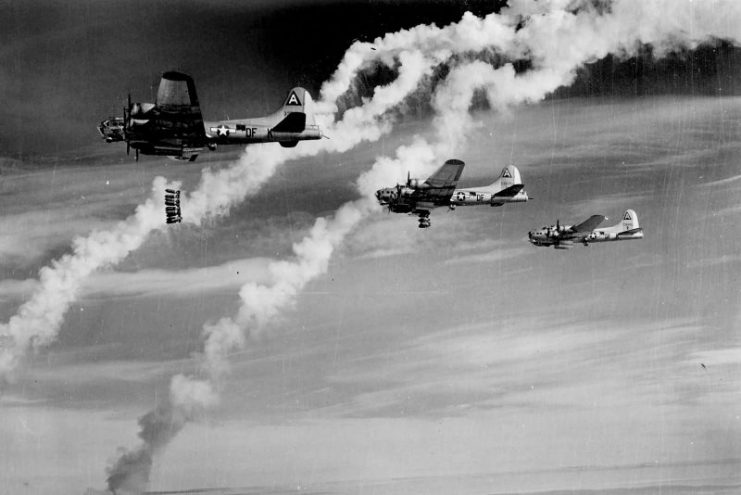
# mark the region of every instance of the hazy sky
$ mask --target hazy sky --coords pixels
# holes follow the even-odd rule
[[[333,256],[327,273],[310,283],[293,305],[230,360],[234,366],[220,404],[184,430],[154,463],[151,490],[249,486],[314,493],[502,493],[559,490],[649,493],[656,485],[674,493],[692,492],[691,486],[721,493],[741,485],[741,336],[739,228],[741,97],[694,94],[562,98],[515,108],[508,114],[476,112],[477,127],[457,157],[467,162],[461,185],[489,183],[507,163],[518,165],[533,202],[502,207],[434,211],[431,229],[419,230],[415,218],[379,213],[361,222]],[[0,311],[5,322],[35,288],[38,270],[69,250],[73,238],[127,217],[149,194],[153,177],[163,175],[193,189],[204,166],[221,167],[236,159],[236,153],[212,154],[187,165],[163,159],[125,160],[122,147],[102,143],[93,127],[133,89],[142,100],[161,70],[178,66],[194,74],[205,116],[244,108],[247,114],[271,110],[286,89],[298,82],[316,91],[356,35],[324,14],[342,9],[334,3],[295,2],[269,8],[225,2],[207,10],[201,3],[115,3],[9,2],[10,26],[2,35],[0,80],[4,101],[0,129],[3,175],[0,184]],[[429,119],[418,115],[375,143],[288,162],[261,190],[221,219],[158,231],[114,269],[92,275],[67,315],[57,342],[34,357],[0,397],[0,483],[18,493],[83,493],[88,486],[101,490],[116,449],[137,443],[137,418],[163,400],[172,374],[194,370],[203,324],[237,311],[239,288],[248,281],[268,280],[268,260],[292,258],[292,244],[305,236],[315,220],[357,196],[353,181],[380,155],[389,155],[418,135],[432,137]],[[526,231],[557,221],[572,223],[600,213],[616,223],[626,208],[637,210],[645,239],[557,251],[528,245]],[[432,1],[428,9],[356,1],[364,36],[432,20],[456,20],[464,7]],[[277,19],[297,18],[291,26],[316,42],[288,44]],[[315,30],[309,20],[325,19]]]

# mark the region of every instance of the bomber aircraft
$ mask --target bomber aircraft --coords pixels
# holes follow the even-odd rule
[[[591,243],[600,242],[639,239],[643,239],[643,229],[639,227],[638,217],[634,210],[629,209],[624,212],[621,222],[613,226],[599,229],[597,227],[608,218],[602,215],[594,215],[578,225],[561,225],[559,221],[554,225],[542,228],[528,233],[529,241],[536,246],[552,246],[556,249],[568,249],[578,242],[587,246]]]
[[[139,154],[168,156],[177,159],[194,161],[205,148],[215,150],[218,145],[244,145],[254,143],[278,142],[284,147],[295,147],[299,141],[321,139],[322,133],[311,112],[311,95],[305,88],[296,87],[289,92],[281,109],[265,117],[228,120],[204,123],[193,79],[189,76],[179,72],[172,71],[162,74],[155,103],[132,103],[130,95],[122,117],[112,117],[98,124],[98,131],[107,143],[126,141],[127,153],[133,147],[138,161]]]
[[[380,204],[388,207],[389,211],[400,213],[416,214],[419,218],[419,228],[428,228],[431,224],[429,216],[433,208],[446,206],[453,210],[459,205],[481,205],[500,206],[508,202],[523,202],[528,200],[519,172],[515,166],[509,166],[504,169],[498,180],[488,186],[464,189],[455,189],[465,165],[463,161],[451,158],[426,180],[422,183],[408,175],[406,185],[398,184],[394,187],[381,189],[376,192],[376,197]]]

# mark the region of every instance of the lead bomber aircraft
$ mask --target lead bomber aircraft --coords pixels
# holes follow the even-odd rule
[[[463,189],[455,189],[465,165],[462,160],[451,159],[446,162],[421,185],[418,179],[413,179],[408,175],[406,185],[398,184],[394,187],[379,189],[375,195],[380,204],[388,207],[390,212],[416,214],[419,218],[419,228],[428,228],[431,224],[429,217],[432,208],[447,206],[452,210],[459,206],[483,205],[498,206],[511,202],[526,202],[528,198],[518,169],[512,165],[505,167],[497,181],[487,186]]]
[[[122,117],[112,117],[99,123],[98,131],[107,143],[126,141],[127,155],[132,147],[138,160],[139,154],[168,156],[176,159],[194,161],[205,148],[215,150],[218,145],[244,145],[254,143],[277,142],[284,147],[295,147],[299,141],[320,139],[323,135],[310,110],[311,97],[308,91],[300,87],[293,88],[288,94],[282,108],[273,114],[264,117],[208,122],[204,123],[193,79],[189,76],[180,72],[170,71],[162,74],[155,103],[132,103],[130,95]]]
[[[608,218],[602,215],[594,215],[578,225],[568,226],[561,225],[559,221],[554,225],[529,232],[528,237],[530,242],[536,246],[552,246],[556,249],[567,249],[573,246],[575,242],[579,242],[587,246],[591,243],[613,241],[643,239],[643,231],[639,224],[636,211],[629,209],[624,212],[621,222],[613,226],[599,229],[597,227]]]

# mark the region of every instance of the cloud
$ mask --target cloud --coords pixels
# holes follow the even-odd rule
[[[688,362],[695,364],[695,363],[700,362],[708,366],[715,365],[737,365],[741,364],[741,347],[730,347],[726,348],[695,352],[689,356]]]
[[[733,187],[737,182],[741,181],[741,175],[737,175],[721,179],[705,182],[700,184],[701,187],[714,187],[723,186],[721,187],[729,186]]]
[[[228,262],[221,265],[177,270],[147,269],[131,272],[104,271],[91,275],[80,289],[79,299],[127,297],[149,297],[180,298],[214,292],[232,291],[242,286],[246,280],[263,281],[268,279],[267,267],[269,263],[268,258],[250,258]],[[16,298],[33,293],[40,286],[36,279],[16,280],[7,279],[0,282],[0,298]]]
[[[642,320],[626,323],[618,318],[594,318],[599,324],[563,316],[570,312],[552,310],[535,317],[524,315],[488,319],[482,315],[469,323],[437,329],[429,325],[421,336],[370,352],[360,358],[346,362],[340,371],[325,378],[330,387],[342,390],[344,400],[316,410],[317,416],[366,417],[394,417],[402,415],[430,417],[456,417],[470,410],[538,410],[556,408],[589,409],[593,403],[623,408],[643,405],[653,395],[653,400],[669,405],[684,398],[684,391],[667,384],[657,389],[655,378],[648,380],[647,375],[680,376],[690,384],[701,377],[693,377],[696,363],[689,370],[683,363],[694,338],[707,330],[686,320],[659,322]]]
[[[708,268],[710,267],[741,263],[741,255],[723,254],[723,255],[711,258],[703,258],[699,259],[697,258],[692,260],[687,263],[687,268]]]
[[[508,260],[532,254],[532,246],[525,245],[520,247],[507,247],[501,246],[487,252],[474,254],[461,255],[452,257],[444,262],[448,265],[455,265],[471,263],[496,263],[504,260]]]
[[[99,219],[92,218],[88,216],[95,207],[89,208],[75,206],[62,211],[51,205],[47,212],[32,212],[3,216],[0,222],[0,255],[5,265],[24,266],[29,265],[43,256],[49,251],[67,244],[73,237],[85,234],[94,229],[100,229],[110,226],[109,222]]]

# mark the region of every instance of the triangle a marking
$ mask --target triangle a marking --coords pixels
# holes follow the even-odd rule
[[[291,91],[291,93],[285,105],[286,106],[302,106],[302,104],[295,91]]]

